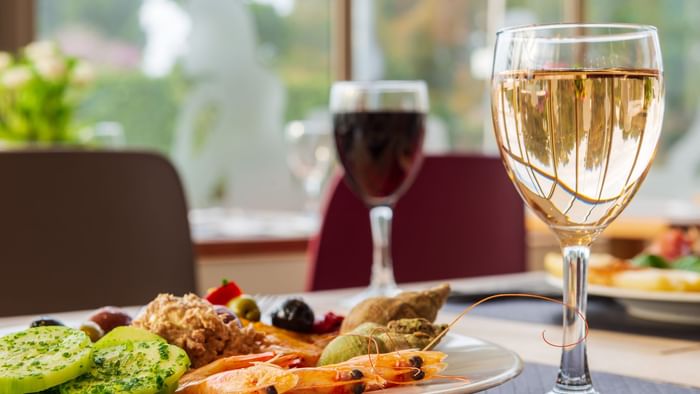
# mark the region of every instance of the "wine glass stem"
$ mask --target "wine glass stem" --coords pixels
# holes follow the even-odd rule
[[[586,328],[585,317],[587,301],[587,274],[590,249],[587,245],[563,246],[563,278],[564,282],[563,291],[563,302],[567,305],[563,311],[564,344],[578,343],[572,346],[567,346],[563,348],[560,368],[555,387],[553,391],[557,393],[594,393],[587,363],[586,344],[584,339]]]
[[[318,214],[319,204],[319,198],[321,193],[322,181],[321,177],[314,174],[308,176],[304,182],[304,189],[306,196],[305,209],[308,215],[315,216]]]
[[[396,283],[394,277],[391,255],[390,239],[393,214],[392,208],[388,206],[376,206],[371,208],[370,213],[371,229],[373,244],[373,260],[370,287],[383,293],[389,293],[396,288]]]

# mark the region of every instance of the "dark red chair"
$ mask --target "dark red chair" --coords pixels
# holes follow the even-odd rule
[[[398,283],[519,272],[525,271],[525,239],[523,203],[509,179],[499,158],[470,155],[427,156],[413,185],[399,201],[395,209],[392,239],[392,247],[395,275]],[[352,193],[340,176],[336,176],[330,185],[320,232],[311,242],[309,250],[311,265],[308,290],[318,290],[368,285],[370,276],[372,249],[368,208]]]

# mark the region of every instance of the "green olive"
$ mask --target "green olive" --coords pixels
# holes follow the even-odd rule
[[[228,308],[235,313],[239,317],[251,321],[256,322],[260,320],[261,313],[254,299],[250,297],[246,296],[240,296],[235,298],[228,303]]]

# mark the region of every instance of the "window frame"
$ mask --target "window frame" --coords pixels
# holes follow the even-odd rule
[[[0,13],[0,50],[5,51],[15,52],[35,39],[36,35],[36,0],[3,0],[3,13]],[[332,74],[334,80],[352,80],[352,6],[353,0],[332,0],[332,44],[331,48],[332,64]],[[572,0],[565,2],[564,17],[566,21],[581,23],[585,21],[585,12],[586,0]]]
[[[331,55],[333,59],[331,72],[334,80],[352,80],[352,0],[335,0],[332,4],[332,14],[331,19],[333,35],[333,39],[331,47]]]
[[[33,41],[35,37],[36,4],[35,0],[3,0],[2,6],[3,11],[0,15],[0,51],[4,51],[16,53],[19,49]]]

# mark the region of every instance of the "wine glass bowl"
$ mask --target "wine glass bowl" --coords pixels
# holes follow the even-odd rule
[[[306,211],[315,218],[318,213],[318,203],[322,191],[322,187],[331,167],[333,158],[332,136],[330,122],[319,119],[309,119],[301,121],[292,121],[285,126],[285,139],[287,147],[287,163],[291,174],[301,182],[306,196]]]
[[[564,343],[575,343],[583,337],[584,325],[579,315],[584,316],[586,307],[586,280],[589,245],[622,211],[633,197],[647,173],[654,157],[661,130],[664,107],[663,67],[656,29],[650,26],[619,24],[559,24],[508,28],[500,31],[497,38],[492,75],[491,98],[493,122],[500,153],[507,171],[521,196],[534,213],[550,226],[561,242],[564,256],[564,302],[569,306],[564,309]],[[563,348],[561,367],[553,393],[594,393],[587,365],[585,343]]]
[[[424,132],[424,114],[417,112],[403,112],[380,111],[376,112],[360,112],[338,113],[334,115],[336,147],[345,172],[346,179],[352,190],[369,206],[393,205],[409,186],[418,169],[421,159],[421,149]]]
[[[374,253],[370,287],[352,301],[378,295],[394,295],[398,290],[394,279],[390,248],[390,233],[393,214],[392,207],[400,197],[410,186],[420,166],[428,105],[427,87],[423,81],[378,81],[368,82],[344,81],[334,83],[331,92],[331,110],[333,114],[334,133],[337,156],[344,170],[344,179],[352,191],[369,207]]]

